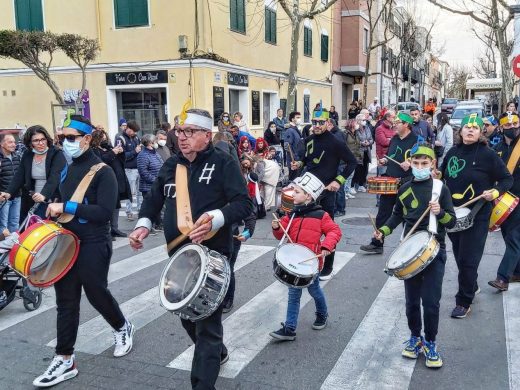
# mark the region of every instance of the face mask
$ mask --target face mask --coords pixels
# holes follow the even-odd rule
[[[166,144],[166,140],[160,140],[157,142],[159,146],[164,147]]]
[[[367,122],[365,121],[367,120],[364,120],[360,123],[364,126],[365,126]]]
[[[519,129],[517,128],[513,128],[509,129],[504,129],[503,133],[507,138],[511,139],[511,140],[516,138],[516,131]]]
[[[72,158],[76,158],[82,155],[84,151],[84,150],[81,149],[80,145],[80,141],[71,142],[66,139],[65,138],[63,145],[63,152]]]
[[[418,180],[425,180],[429,178],[431,173],[430,168],[426,168],[420,169],[413,167],[412,168],[412,172],[414,177]]]
[[[297,118],[295,123],[298,125],[302,124],[302,119],[301,118]]]
[[[37,151],[37,150],[33,148],[32,150],[34,154],[41,155],[45,154],[45,152],[46,154],[48,150],[48,146],[45,150],[41,151]]]
[[[359,126],[361,125],[357,124],[353,127],[357,130],[361,127]]]
[[[154,150],[155,149],[158,149],[159,146],[158,143],[155,142],[153,145]]]
[[[270,127],[270,130],[274,132],[275,130],[276,132],[276,127]]]

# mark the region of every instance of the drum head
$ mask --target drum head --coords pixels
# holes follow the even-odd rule
[[[456,219],[461,219],[469,215],[471,211],[469,208],[464,207],[456,210],[455,209]]]
[[[312,276],[318,272],[318,259],[316,258],[305,262],[301,264],[298,263],[309,258],[316,255],[311,250],[304,246],[299,244],[293,244],[290,243],[280,246],[276,252],[276,259],[279,265],[289,272],[295,274],[302,276]]]
[[[203,281],[205,267],[207,263],[206,254],[201,246],[194,244],[188,244],[181,248],[172,256],[161,277],[159,288],[161,301],[162,305],[168,310],[174,311],[184,307],[186,303],[190,301],[197,292]]]
[[[400,244],[393,252],[388,260],[388,269],[395,269],[399,268],[415,257],[428,242],[430,238],[430,233],[425,231],[421,231],[414,234],[405,241]]]

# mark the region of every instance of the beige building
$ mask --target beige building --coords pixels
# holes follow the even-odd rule
[[[88,100],[86,105],[94,124],[103,124],[114,135],[117,131],[119,118],[136,119],[147,133],[156,129],[162,121],[171,121],[189,97],[197,107],[206,108],[215,115],[215,126],[222,111],[241,111],[251,130],[259,135],[286,101],[290,50],[290,26],[284,11],[271,0],[251,2],[244,0],[217,2],[206,0],[68,0],[65,7],[63,0],[10,0],[0,2],[0,25],[6,29],[26,29],[76,33],[98,39],[101,47],[100,55],[88,68],[87,78]],[[321,100],[326,108],[331,104],[331,65],[329,50],[333,43],[331,10],[302,25],[298,76],[297,107],[308,121],[313,105]],[[24,125],[40,124],[52,128],[51,104],[54,100],[50,89],[29,70],[17,61],[0,60],[0,127],[11,127],[17,123]],[[81,81],[80,71],[62,54],[54,58],[52,76],[66,97],[75,97]]]

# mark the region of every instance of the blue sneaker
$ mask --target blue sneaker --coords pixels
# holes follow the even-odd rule
[[[419,355],[422,351],[422,337],[419,337],[411,336],[410,339],[404,342],[406,345],[402,352],[402,356],[405,357],[412,359],[417,359]]]
[[[423,352],[426,358],[426,366],[429,368],[438,368],[442,367],[443,363],[442,359],[436,350],[436,343],[434,342],[428,342],[423,340]]]

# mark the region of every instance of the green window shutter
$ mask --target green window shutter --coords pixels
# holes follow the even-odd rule
[[[270,43],[274,43],[274,45],[277,41],[276,30],[276,12],[273,10],[266,7],[265,10],[265,41]]]
[[[114,7],[116,28],[144,26],[149,25],[148,4],[148,0],[114,0]]]
[[[245,0],[230,0],[230,26],[232,30],[240,32],[245,33]]]
[[[321,60],[325,62],[329,61],[328,60],[329,52],[328,45],[329,47],[329,39],[328,35],[321,34]]]
[[[15,0],[15,5],[16,27],[18,30],[35,31],[44,31],[43,21],[43,17],[42,0]]]
[[[312,56],[312,32],[311,28],[307,27],[304,27],[304,55],[308,56]]]
[[[230,28],[233,30],[237,30],[237,0],[230,0]]]

